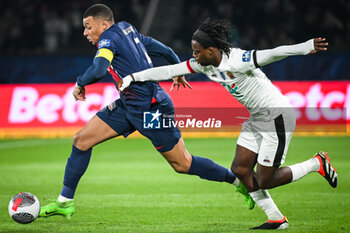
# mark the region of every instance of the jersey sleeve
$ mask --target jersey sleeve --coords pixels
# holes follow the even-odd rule
[[[114,56],[114,54],[118,53],[118,43],[116,39],[112,37],[112,33],[110,31],[106,31],[102,33],[98,42],[98,50],[95,57],[103,57],[110,61],[111,62]]]
[[[192,59],[189,59],[186,63],[188,70],[192,73],[203,73],[203,66],[202,66],[197,62],[196,62],[194,58],[190,58]]]
[[[91,84],[95,83],[101,79],[107,72],[107,68],[110,62],[105,59],[100,57],[98,57],[93,60],[93,64],[87,69],[83,75],[78,76],[77,81],[77,85],[81,87]]]
[[[251,70],[258,68],[258,67],[256,63],[256,52],[255,50],[251,50],[247,51],[247,50],[236,49],[232,49],[229,56],[229,60],[228,62],[230,67],[234,72],[245,73]]]
[[[280,60],[285,58],[289,56],[302,55],[306,55],[313,51],[315,49],[314,46],[314,39],[311,39],[307,41],[306,42],[292,45],[285,45],[277,47],[272,49],[260,50],[256,51],[256,60],[257,66],[263,66]]]
[[[170,79],[174,77],[190,74],[192,72],[188,69],[187,62],[181,62],[181,63],[170,65],[157,67],[148,69],[136,73],[132,73],[134,81],[142,81],[140,82],[149,81],[161,81]]]
[[[114,56],[114,55],[112,51],[106,48],[102,48],[98,50],[95,56],[95,58],[102,57],[108,60],[110,64],[112,60]]]
[[[117,48],[116,41],[112,39],[111,33],[108,31],[104,31],[101,35],[97,45],[98,49],[92,64],[85,72],[85,73],[77,78],[77,86],[84,86],[95,83],[101,79],[107,73],[107,69],[111,62],[113,58],[115,53],[117,52]]]

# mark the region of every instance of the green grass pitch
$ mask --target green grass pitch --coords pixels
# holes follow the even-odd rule
[[[68,220],[60,216],[54,216],[46,219],[40,218],[30,224],[22,225],[15,222],[8,215],[8,204],[12,196],[23,191],[34,193],[44,205],[50,200],[57,198],[61,188],[65,165],[71,149],[71,139],[50,139],[4,140],[0,141],[0,232],[206,232],[247,232],[249,228],[262,224],[266,219],[265,214],[257,207],[251,211],[246,208],[242,197],[235,193],[235,188],[228,184],[205,181],[196,177],[175,173],[163,158],[156,151],[147,139],[129,139],[111,140],[95,147],[89,168],[80,183],[75,198],[76,212],[72,219]],[[287,232],[350,232],[350,137],[294,137],[290,145],[285,165],[303,161],[309,158],[316,152],[322,149],[328,152],[339,175],[339,187],[334,189],[316,172],[294,183],[271,190],[270,193],[281,211],[288,217],[290,226]],[[223,166],[230,167],[234,154],[236,139],[211,138],[207,139],[184,139],[191,154],[209,157]]]

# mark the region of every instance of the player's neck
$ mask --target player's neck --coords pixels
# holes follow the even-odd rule
[[[222,52],[220,51],[218,51],[213,58],[213,60],[212,65],[216,67],[218,67],[220,64],[222,60]]]

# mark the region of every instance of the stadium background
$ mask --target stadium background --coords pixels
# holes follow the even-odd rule
[[[119,142],[111,141],[98,146],[95,151],[94,163],[85,176],[77,196],[82,203],[97,207],[107,199],[116,198],[116,203],[103,206],[111,218],[104,219],[105,213],[98,209],[95,216],[78,204],[79,213],[72,222],[39,219],[27,228],[13,223],[4,210],[11,196],[21,191],[31,191],[44,202],[58,193],[64,166],[71,144],[71,136],[84,125],[92,114],[118,96],[108,79],[87,88],[89,104],[74,103],[70,93],[76,79],[91,63],[96,50],[84,37],[81,16],[83,11],[93,3],[106,3],[113,10],[117,21],[125,20],[133,24],[142,33],[152,36],[172,48],[183,61],[191,57],[190,39],[193,32],[207,16],[217,19],[228,19],[233,25],[232,44],[243,49],[267,49],[283,44],[299,43],[313,37],[325,36],[330,44],[327,52],[309,56],[292,57],[261,68],[267,75],[290,99],[302,111],[304,123],[314,127],[301,129],[291,143],[287,165],[303,160],[320,149],[332,151],[339,173],[343,179],[340,187],[335,192],[323,183],[319,188],[311,185],[321,183],[316,175],[304,181],[271,191],[276,200],[287,213],[294,225],[293,232],[349,232],[349,178],[349,139],[350,79],[348,70],[350,66],[350,2],[345,0],[316,0],[222,1],[185,0],[75,1],[70,0],[54,1],[34,0],[0,1],[0,108],[0,170],[2,181],[0,185],[1,211],[0,232],[25,231],[42,232],[51,231],[45,228],[59,224],[63,232],[112,232],[243,232],[250,227],[261,223],[265,218],[262,212],[247,213],[239,197],[232,197],[232,193],[219,185],[181,176],[175,176],[157,154],[148,141],[136,134],[135,139]],[[193,75],[187,77],[194,89],[170,93],[176,107],[188,109],[240,108],[239,104],[221,90],[219,85],[209,82],[203,75]],[[228,167],[232,161],[233,147],[239,128],[234,131],[201,132],[184,129],[184,135],[188,148],[194,153],[203,154]],[[328,220],[329,214],[314,200],[327,198],[327,208],[338,210]],[[152,58],[155,65],[166,64],[162,59]],[[172,82],[161,82],[162,86],[168,91]],[[317,114],[307,116],[306,109],[314,109]],[[141,189],[136,189],[127,182],[131,179]],[[316,222],[311,216],[321,213]],[[143,175],[132,173],[135,168]],[[177,186],[168,186],[169,180]],[[172,220],[167,219],[169,209]],[[43,179],[41,171],[48,175]],[[296,201],[286,201],[283,197]],[[222,202],[214,202],[218,197]]]
[[[294,106],[302,108],[316,107],[320,111],[330,108],[343,113],[330,113],[343,115],[342,120],[335,116],[342,129],[337,131],[347,131],[346,121],[350,120],[346,107],[350,102],[350,89],[347,69],[350,65],[350,46],[346,42],[350,39],[348,10],[350,5],[345,1],[280,1],[269,1],[265,3],[255,0],[249,2],[243,1],[162,1],[157,0],[147,1],[135,0],[131,1],[103,1],[114,10],[116,20],[125,20],[135,25],[141,33],[152,36],[173,48],[183,61],[191,57],[190,39],[193,32],[204,19],[209,16],[218,19],[227,19],[233,24],[232,44],[244,49],[263,49],[270,48],[283,44],[299,43],[313,37],[324,36],[330,42],[329,51],[311,56],[295,56],[261,68],[277,86],[293,87],[287,90],[281,89],[284,94],[299,92],[290,99]],[[83,126],[93,114],[117,97],[109,80],[102,80],[106,86],[91,85],[88,103],[74,103],[69,96],[70,85],[54,86],[58,83],[73,84],[78,76],[90,65],[96,49],[84,38],[81,20],[82,11],[97,1],[62,1],[58,4],[53,1],[35,1],[24,1],[0,2],[1,31],[0,42],[0,83],[10,85],[1,85],[2,107],[0,131],[0,137],[45,136],[71,136],[78,128]],[[207,83],[198,84],[202,90],[194,95],[185,91],[177,93],[170,93],[176,107],[192,107],[211,108],[210,101],[232,103],[220,107],[241,107],[230,95],[220,97],[216,95],[208,96],[213,84]],[[192,75],[187,78],[192,82],[209,80],[203,75]],[[329,120],[321,116],[320,122],[310,121],[314,124],[326,125]],[[153,57],[154,65],[167,64],[164,60]],[[193,100],[188,106],[187,96]],[[307,84],[299,81],[314,81]],[[165,83],[166,91],[169,84]],[[51,88],[53,93],[47,92]]]

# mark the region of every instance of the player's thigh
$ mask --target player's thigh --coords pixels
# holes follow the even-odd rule
[[[181,137],[178,142],[171,150],[164,152],[160,152],[162,155],[176,171],[183,173],[187,173],[190,167],[192,162],[192,158],[191,154],[187,151],[183,138]]]
[[[254,191],[258,189],[257,183],[256,183],[254,167],[256,164],[257,158],[257,154],[249,149],[237,144],[235,157],[231,167],[232,172],[235,174],[244,185],[249,192],[250,192]]]
[[[74,140],[74,145],[78,148],[82,150],[87,150],[92,147],[99,143],[111,138],[118,136],[118,133],[115,131],[107,124],[96,115],[90,119],[90,121],[75,135]]]
[[[237,141],[237,144],[235,156],[231,167],[233,171],[235,171],[241,173],[248,170],[253,170],[257,160],[257,153],[259,149],[260,138],[253,130],[250,124],[250,121],[247,121],[243,124],[241,132]]]
[[[117,136],[122,135],[126,137],[130,134],[135,131],[135,129],[130,122],[126,117],[124,110],[120,106],[118,100],[98,112],[86,125],[83,129],[76,134],[74,142],[75,146],[82,150],[86,150],[106,140]]]

